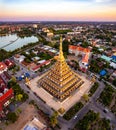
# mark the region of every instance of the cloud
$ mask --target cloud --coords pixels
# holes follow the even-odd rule
[[[111,0],[95,0],[95,2],[99,3],[103,3],[113,1]]]

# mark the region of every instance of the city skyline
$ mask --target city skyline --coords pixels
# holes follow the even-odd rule
[[[60,1],[52,0],[18,0],[20,1],[12,0],[0,0],[0,21],[116,21],[116,4],[115,0],[70,0],[58,0]]]

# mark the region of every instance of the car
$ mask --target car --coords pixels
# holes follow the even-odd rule
[[[28,90],[27,93],[30,93]]]
[[[30,87],[26,84],[25,84],[28,89],[30,89]]]
[[[104,113],[108,113],[104,110],[103,111]]]
[[[108,109],[104,108],[106,109],[103,109],[103,112],[106,113],[108,112]]]
[[[37,93],[35,92],[32,93],[36,96],[37,96]]]
[[[77,115],[75,115],[73,119],[76,119],[77,117]]]

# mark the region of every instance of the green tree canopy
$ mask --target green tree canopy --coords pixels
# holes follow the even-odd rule
[[[8,120],[12,122],[13,124],[17,119],[18,117],[15,112],[9,112],[7,115]]]

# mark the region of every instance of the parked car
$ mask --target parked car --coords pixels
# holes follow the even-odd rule
[[[77,114],[76,117],[75,115],[73,119],[76,119],[77,118]]]

